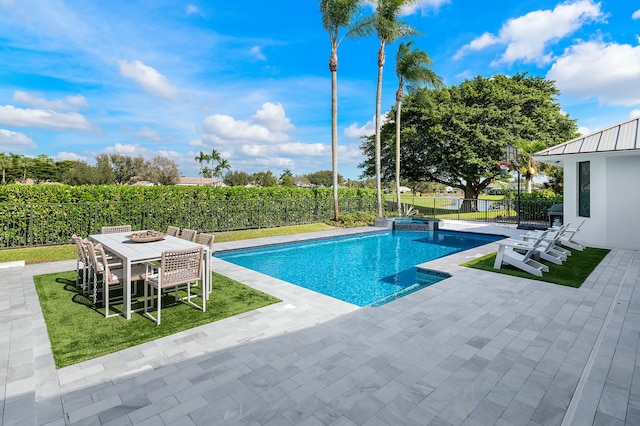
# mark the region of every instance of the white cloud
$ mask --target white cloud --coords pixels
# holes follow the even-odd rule
[[[477,51],[498,43],[507,47],[497,62],[510,64],[520,60],[526,63],[548,63],[552,61],[552,54],[546,52],[547,46],[575,32],[582,26],[592,21],[604,18],[599,3],[595,3],[591,0],[581,0],[572,2],[561,3],[552,10],[541,10],[533,11],[520,17],[508,20],[500,30],[498,36],[486,33],[464,46],[454,55],[457,59],[472,51]]]
[[[417,0],[414,4],[410,5],[406,5],[403,9],[402,15],[410,15],[419,12],[423,15],[425,15],[431,10],[437,10],[441,5],[447,4],[451,2],[451,0]]]
[[[640,19],[640,9],[633,12],[632,17],[632,19]]]
[[[215,114],[205,118],[203,128],[203,138],[219,143],[223,141],[233,141],[267,143],[275,143],[289,141],[289,136],[283,132],[294,128],[290,121],[287,117],[281,104],[267,103],[263,104],[263,105],[250,120],[238,120],[228,115],[219,114]]]
[[[21,103],[30,106],[43,109],[48,109],[62,111],[74,111],[89,106],[84,96],[79,95],[73,96],[68,96],[64,99],[50,101],[40,97],[36,94],[26,92],[19,90],[15,90],[13,96],[13,101]]]
[[[567,49],[557,60],[547,74],[547,78],[556,81],[558,87],[562,93],[583,98],[597,98],[600,102],[615,105],[624,105],[628,106],[640,104],[640,46],[632,46],[627,44],[605,43],[601,41],[591,41],[577,44]]]
[[[194,14],[199,15],[203,14],[202,13],[200,9],[196,5],[192,4],[188,4],[185,9],[185,12],[187,16],[194,15]]]
[[[375,115],[371,120],[366,122],[363,126],[359,127],[357,123],[352,123],[349,127],[345,129],[344,133],[346,137],[353,138],[359,138],[363,136],[369,136],[375,134]],[[386,113],[381,115],[381,124],[384,124],[387,120]]]
[[[280,131],[293,130],[294,128],[286,114],[282,104],[267,102],[262,105],[261,109],[256,112],[252,119],[254,123],[262,124],[269,129],[275,131]]]
[[[423,15],[427,14],[431,10],[437,10],[441,5],[447,4],[451,2],[451,0],[418,0],[410,4],[406,4],[402,9],[401,16],[407,16],[419,12]],[[368,0],[369,6],[374,9],[377,2],[376,0]]]
[[[37,147],[33,140],[24,134],[4,129],[0,129],[0,150],[7,151],[19,151],[27,149],[33,149]]]
[[[118,61],[120,70],[120,74],[125,77],[132,79],[140,86],[142,90],[154,96],[164,98],[175,98],[178,94],[178,89],[170,84],[167,78],[152,67],[146,65],[138,60],[130,62],[123,60]]]
[[[500,43],[500,39],[492,34],[487,32],[486,31],[483,35],[473,40],[469,43],[465,45],[461,48],[456,53],[453,58],[457,60],[465,56],[470,52],[482,50],[487,47]]]
[[[136,131],[136,136],[138,136],[146,139],[152,141],[162,141],[163,139],[161,135],[157,132],[153,130],[146,126],[143,126],[137,133]]]
[[[326,144],[318,143],[306,143],[295,142],[282,144],[276,146],[276,152],[283,155],[296,156],[326,156],[331,154],[331,146]]]
[[[261,61],[266,61],[267,59],[266,57],[261,50],[262,49],[258,46],[254,46],[249,50],[249,54],[257,59]]]
[[[88,162],[89,158],[79,155],[75,153],[65,152],[64,151],[59,153],[54,156],[54,158],[58,161],[62,161],[66,160],[77,161]]]
[[[629,115],[631,119],[632,118],[636,118],[640,117],[640,109],[635,109],[631,111]]]
[[[0,125],[4,125],[16,127],[32,127],[56,130],[90,130],[92,127],[83,115],[76,113],[60,113],[50,110],[17,108],[11,105],[0,106]]]
[[[583,126],[579,126],[578,129],[578,133],[581,135],[587,135],[592,133],[592,130],[588,128]]]
[[[114,147],[107,147],[104,151],[108,153],[123,154],[131,156],[144,155],[147,151],[142,147],[138,144],[125,144],[115,143]]]

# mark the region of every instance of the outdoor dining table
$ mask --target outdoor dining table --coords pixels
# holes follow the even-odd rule
[[[130,283],[131,269],[131,265],[151,261],[161,260],[163,250],[171,250],[184,249],[203,246],[202,245],[176,237],[166,236],[157,241],[145,242],[136,242],[126,238],[133,232],[125,232],[123,233],[101,234],[94,234],[89,236],[90,240],[101,244],[107,252],[122,260],[123,270],[123,283],[129,283],[128,285],[123,285],[124,291],[123,312],[126,319],[131,319],[132,287]],[[208,246],[204,246],[204,263],[203,280],[202,284],[206,301],[211,291],[211,283],[210,262],[211,254]]]

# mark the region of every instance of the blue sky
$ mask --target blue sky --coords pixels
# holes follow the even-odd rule
[[[318,0],[177,1],[173,0],[0,0],[0,151],[35,156],[43,153],[58,159],[82,160],[92,164],[98,153],[119,153],[150,158],[160,154],[175,160],[184,176],[197,176],[199,165],[194,159],[200,151],[219,150],[235,170],[253,172],[269,170],[278,175],[287,168],[297,175],[331,168],[329,39],[321,25]],[[424,0],[407,10],[403,18],[424,34],[413,39],[416,47],[429,52],[434,62],[433,69],[451,86],[471,77],[526,72],[555,80],[562,93],[559,99],[564,111],[577,120],[582,132],[594,131],[640,114],[640,2],[575,0],[564,2],[541,0],[498,1]],[[339,173],[355,180],[360,174],[360,136],[373,131],[378,40],[373,37],[344,41],[339,50]],[[394,60],[398,42],[388,46],[383,89],[383,111],[391,108],[397,83]]]

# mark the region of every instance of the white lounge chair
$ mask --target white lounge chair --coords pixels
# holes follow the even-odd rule
[[[583,224],[584,224],[585,220],[583,219],[576,227],[572,227],[569,223],[561,234],[559,239],[559,243],[564,246],[573,249],[580,251],[584,250],[585,246],[574,240],[574,236],[578,233]]]
[[[549,231],[543,231],[539,237],[534,241],[527,242],[519,240],[508,240],[499,243],[499,247],[494,264],[494,269],[500,269],[503,264],[507,264],[536,276],[541,277],[543,272],[548,272],[549,268],[545,265],[531,258]]]
[[[561,247],[559,241],[562,231],[545,231],[546,235],[540,241],[540,243],[536,249],[539,254],[541,259],[560,265],[567,260],[567,257],[571,255],[571,252]],[[523,240],[526,242],[531,242],[535,241],[541,237],[543,233],[537,232],[529,233],[522,236]]]
[[[561,252],[562,252],[568,256],[572,255],[570,251],[562,248],[560,246],[566,247],[580,251],[584,251],[585,246],[574,240],[574,236],[577,234],[584,222],[584,218],[577,227],[571,227],[570,222],[559,227],[553,227],[548,229],[550,238],[557,234],[558,238],[556,244],[556,249]],[[526,235],[538,236],[541,231],[531,231]]]

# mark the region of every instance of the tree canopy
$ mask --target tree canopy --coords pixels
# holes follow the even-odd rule
[[[524,146],[533,145],[547,147],[566,141],[576,136],[577,125],[574,120],[563,114],[556,98],[559,93],[553,81],[520,73],[510,77],[499,74],[490,78],[477,77],[441,90],[420,89],[405,97],[403,108],[401,159],[403,177],[409,180],[436,182],[464,190],[465,198],[475,199],[492,181],[503,173],[497,163],[504,159],[507,143],[519,147],[524,151]],[[382,132],[384,151],[382,156],[383,168],[382,175],[386,181],[391,181],[394,175],[395,155],[395,128],[394,111],[390,111]],[[374,136],[364,137],[362,148],[367,160],[360,166],[364,169],[363,176],[375,176]]]

